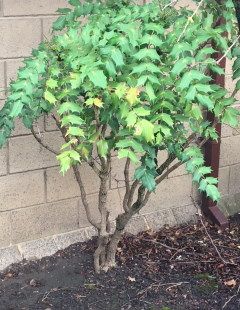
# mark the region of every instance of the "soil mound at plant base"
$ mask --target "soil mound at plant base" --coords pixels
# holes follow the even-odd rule
[[[28,262],[13,265],[0,275],[1,280],[0,293],[0,310],[40,309],[57,310],[85,309],[120,310],[134,309],[163,310],[226,309],[240,309],[240,217],[238,213],[231,221],[230,228],[224,231],[205,223],[212,240],[206,234],[205,229],[201,223],[172,228],[164,227],[157,233],[149,231],[142,233],[137,236],[125,236],[118,249],[118,267],[106,274],[96,275],[93,269],[92,254],[95,247],[95,240],[84,243],[75,244],[63,251],[59,252],[52,256],[38,261]],[[218,254],[212,243],[217,247]]]

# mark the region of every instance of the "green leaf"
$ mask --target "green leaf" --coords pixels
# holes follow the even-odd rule
[[[52,104],[55,104],[57,100],[56,98],[50,91],[46,90],[44,94],[44,96],[45,100]]]
[[[130,158],[131,161],[135,164],[139,163],[139,159],[138,158],[135,154],[134,152],[129,149],[122,149],[118,150],[118,157],[119,159],[124,158]]]
[[[105,89],[107,86],[107,79],[102,70],[94,70],[90,72],[89,71],[88,76],[90,80],[95,86]]]
[[[144,58],[150,58],[152,60],[160,60],[160,57],[155,49],[151,48],[145,48],[141,49],[135,54],[132,56],[138,60],[142,60]]]
[[[106,156],[108,153],[108,142],[105,140],[99,140],[97,143],[97,145],[98,153],[101,157],[106,158]]]
[[[221,197],[220,193],[219,193],[218,189],[215,185],[209,184],[206,187],[205,191],[206,191],[207,196],[211,198],[214,201],[219,201]]]
[[[81,119],[79,116],[75,115],[71,114],[73,115],[68,115],[63,117],[61,121],[61,122],[63,126],[71,124],[74,125],[82,125],[83,123],[82,117]]]
[[[163,43],[163,42],[157,35],[153,34],[147,34],[142,37],[141,44],[153,45],[157,47],[161,47]]]
[[[142,143],[137,142],[137,141],[133,139],[131,140],[120,140],[116,145],[116,147],[121,148],[127,148],[131,147],[135,152],[144,152],[144,150],[141,144]]]
[[[127,91],[127,87],[125,83],[122,83],[118,84],[115,90],[115,93],[119,99],[121,99],[125,96]]]
[[[193,105],[192,108],[191,112],[192,112],[193,117],[197,120],[202,120],[203,118],[202,112],[199,106],[197,105]]]
[[[149,169],[145,166],[140,166],[140,167],[136,169],[135,173],[134,178],[141,181],[143,185],[146,189],[151,192],[155,190],[156,189],[155,172],[150,169]]]
[[[68,0],[69,4],[73,6],[80,6],[81,5],[80,0]]]
[[[58,113],[61,115],[67,112],[79,112],[79,114],[82,110],[82,106],[81,108],[77,103],[71,102],[65,102],[61,104],[58,110]]]
[[[198,101],[202,104],[200,105],[202,105],[208,108],[208,110],[213,110],[214,106],[214,103],[208,96],[199,94],[197,96]]]
[[[53,30],[57,31],[61,31],[66,25],[66,17],[64,16],[60,16],[53,24],[52,29],[53,27]]]
[[[114,65],[112,61],[111,60],[107,60],[106,63],[106,69],[111,77],[115,77],[117,73]]]
[[[134,111],[130,111],[132,112],[128,113],[126,120],[128,128],[129,127],[133,127],[135,124],[137,120],[137,116],[135,112]]]
[[[46,83],[47,87],[51,88],[49,89],[54,89],[58,86],[58,82],[55,80],[51,78],[47,80]]]
[[[183,58],[177,61],[174,66],[172,70],[171,71],[172,74],[174,75],[178,75],[192,62],[193,58],[191,57],[185,57],[187,58]]]
[[[72,73],[70,74],[71,80],[70,78],[70,83],[73,89],[75,89],[79,87],[80,87],[80,86],[82,83],[82,78],[81,74],[77,73]]]
[[[186,42],[183,42],[175,44],[170,54],[171,55],[175,57],[177,57],[182,53],[187,52],[185,51],[190,51],[192,50],[192,46],[188,43]]]
[[[67,131],[67,134],[65,135],[70,135],[78,137],[83,137],[85,136],[84,133],[83,129],[82,129],[78,127],[69,127]]]
[[[145,90],[151,102],[152,101],[156,99],[156,94],[155,96],[154,90],[151,84],[149,83],[147,83],[146,86]]]
[[[224,123],[229,125],[233,127],[237,127],[239,124],[238,118],[239,114],[240,114],[238,110],[232,107],[227,107],[224,112],[222,119],[222,120]]]
[[[154,125],[150,122],[147,120],[143,119],[139,121],[138,121],[135,126],[135,134],[144,137],[147,142],[150,142],[154,140]]]
[[[134,111],[134,114],[135,112],[137,116],[146,116],[150,115],[150,110],[147,110],[147,109],[143,107],[138,107],[140,108],[136,108],[132,111]]]
[[[190,71],[185,73],[182,78],[180,83],[179,86],[182,90],[188,88],[190,85],[192,81],[197,80],[199,81],[207,78],[208,79],[203,73],[196,70],[192,70]]]
[[[192,85],[189,89],[185,98],[186,98],[186,100],[190,101],[194,100],[195,97],[197,92],[196,89],[195,85]]]
[[[15,102],[14,102],[13,106],[9,115],[9,116],[14,118],[18,116],[22,111],[23,105],[23,104],[20,100]]]
[[[234,80],[240,77],[240,68],[238,68],[238,69],[234,71],[233,76],[233,80]]]
[[[117,48],[115,48],[112,50],[111,57],[115,63],[117,67],[118,66],[123,66],[124,64],[123,56],[122,52]]]
[[[174,122],[173,121],[173,120],[170,115],[169,115],[165,113],[161,113],[160,118],[161,119],[165,122],[168,126],[173,127]]]

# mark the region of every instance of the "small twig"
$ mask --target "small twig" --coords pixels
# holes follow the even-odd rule
[[[153,243],[158,244],[168,249],[178,251],[180,250],[176,248],[174,248],[158,241],[149,239],[142,238],[138,238],[141,240]]]
[[[240,284],[237,290],[236,294],[235,294],[228,299],[225,303],[222,308],[223,309],[227,306],[229,302],[239,294],[240,290]]]
[[[217,62],[218,65],[228,54],[234,46],[238,41],[240,37],[240,34],[234,41],[232,44],[227,50],[224,54]]]
[[[49,151],[56,155],[59,155],[59,153],[47,145],[42,141],[40,137],[38,137],[38,136],[35,132],[33,128],[31,128],[31,132],[38,143],[43,147]]]
[[[189,284],[189,282],[183,282],[173,283],[169,282],[171,283],[158,283],[160,284],[154,283],[152,284],[147,287],[139,292],[137,295],[141,295],[143,294],[152,288],[156,287],[159,288],[163,286],[171,285],[165,290],[168,290],[172,288],[173,287],[179,286],[183,284]]]
[[[185,26],[182,32],[181,33],[181,34],[178,39],[177,42],[179,42],[181,38],[182,38],[186,31],[188,26],[192,20],[193,18],[197,13],[204,0],[201,0],[198,5],[196,9],[193,13],[191,17],[189,17]]]
[[[235,263],[229,262],[224,259],[221,255],[211,236],[208,231],[206,226],[203,221],[201,212],[195,201],[191,195],[191,199],[193,204],[197,210],[198,215],[202,225],[204,228],[206,234],[212,245],[215,250],[215,251],[222,262],[226,265],[236,265]]]
[[[170,6],[172,6],[176,4],[178,4],[176,3],[180,0],[174,0],[172,1],[168,4],[164,6],[162,10],[164,10]]]

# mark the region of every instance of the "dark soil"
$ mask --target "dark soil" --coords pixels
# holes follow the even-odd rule
[[[235,310],[240,309],[240,216],[239,214],[231,220],[230,228],[223,232],[216,227],[205,224],[214,244],[219,252],[221,257],[217,253],[205,231],[204,227],[201,223],[172,228],[165,227],[156,234],[150,231],[142,233],[137,236],[125,236],[119,248],[118,255],[118,268],[106,274],[96,275],[93,270],[92,256],[96,240],[74,245],[47,258],[32,262],[23,262],[12,266],[0,275],[1,282],[0,293],[0,310],[21,309],[54,309],[61,310],[82,309],[125,310],[129,309],[174,310],[216,309]]]

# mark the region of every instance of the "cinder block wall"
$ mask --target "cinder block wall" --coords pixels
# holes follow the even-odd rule
[[[78,229],[89,226],[80,198],[78,186],[71,171],[63,178],[59,173],[58,164],[54,155],[41,148],[29,132],[18,122],[15,130],[9,142],[4,149],[0,150],[0,248],[21,242],[40,238]],[[22,59],[30,54],[32,48],[36,47],[40,41],[50,36],[49,28],[56,17],[55,12],[57,8],[66,6],[66,0],[0,0],[0,88],[6,90],[0,93],[0,101],[3,106],[9,81],[15,77],[17,69],[21,65]],[[191,203],[190,194],[196,195],[196,191],[192,184],[190,176],[186,174],[183,168],[179,168],[163,182],[151,199],[139,217],[135,220],[139,228],[145,228],[149,227],[158,228],[160,224],[168,224],[173,225],[192,218],[196,211]],[[227,204],[229,195],[235,199],[240,191],[239,185],[240,177],[240,136],[238,131],[234,131],[228,127],[224,127],[223,132],[220,177],[220,189],[225,198],[223,206]],[[120,207],[123,194],[123,162],[113,158],[109,197],[108,202],[112,218],[121,211]],[[82,171],[90,204],[94,215],[99,216],[97,210],[97,191],[99,182],[96,176],[88,167],[83,166]],[[41,133],[44,139],[58,149],[62,141],[59,133],[50,119],[46,118],[40,120],[36,130]],[[228,76],[227,80],[229,89],[233,87]],[[166,154],[162,153],[160,157],[164,159]],[[136,232],[136,224],[132,225]]]

